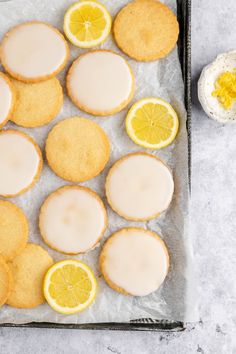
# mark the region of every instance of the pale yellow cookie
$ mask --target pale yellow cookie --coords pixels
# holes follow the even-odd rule
[[[29,228],[28,221],[24,213],[19,207],[12,203],[4,200],[0,200],[0,254],[5,260],[10,261],[21,252],[25,247],[28,240]]]
[[[0,132],[0,150],[5,152],[0,154],[0,195],[7,197],[12,197],[23,193],[33,186],[39,178],[42,168],[43,162],[41,150],[32,138],[26,134],[22,132],[14,130],[4,130]]]
[[[47,271],[53,263],[51,256],[41,247],[35,244],[29,243],[25,248],[9,265],[12,272],[13,280],[13,288],[10,295],[7,300],[7,304],[13,307],[20,308],[33,308],[42,304],[46,301],[43,294],[43,283],[44,277]]]
[[[0,306],[1,306],[6,303],[7,299],[9,296],[12,290],[13,284],[13,280],[11,271],[9,267],[5,261],[1,256],[0,259]]]
[[[169,266],[169,258],[168,251],[164,242],[157,234],[151,231],[140,228],[126,228],[118,231],[109,237],[102,249],[99,262],[101,271],[107,284],[116,291],[126,295],[145,296],[157,290],[163,282],[168,272]]]
[[[44,202],[40,210],[39,225],[41,234],[46,244],[59,252],[70,254],[75,254],[87,252],[95,247],[103,236],[107,226],[107,214],[103,203],[99,196],[93,191],[91,189],[80,186],[64,186],[50,194]]]
[[[4,74],[0,71],[0,129],[6,124],[11,117],[13,112],[14,112],[16,103],[15,90],[10,79]]]
[[[74,182],[82,182],[90,179],[98,175],[104,168],[109,159],[110,153],[110,146],[108,137],[101,127],[96,123],[88,119],[77,117],[72,117],[59,122],[50,132],[46,141],[46,155],[49,165],[58,176],[66,180]]]
[[[174,191],[174,183],[171,171],[164,162],[155,156],[144,152],[139,152],[125,155],[113,165],[109,171],[106,180],[106,194],[108,202],[113,210],[123,217],[128,220],[141,221],[145,221],[150,220],[158,216],[163,212],[168,209],[172,199]]]
[[[94,50],[79,56],[77,60],[75,60],[70,69],[67,78],[67,86],[68,94],[73,102],[77,106],[82,110],[91,114],[102,116],[111,115],[120,111],[127,106],[133,97],[135,88],[135,84],[134,75],[131,68],[125,59],[116,53],[108,50]]]
[[[26,82],[36,82],[46,80],[54,76],[62,70],[68,61],[69,53],[69,46],[63,35],[55,28],[49,24],[37,21],[33,21],[20,24],[14,27],[4,36],[0,49],[0,55],[2,64],[7,72],[16,79]]]
[[[130,57],[139,61],[153,61],[167,56],[175,46],[178,38],[179,30],[179,26],[175,15],[166,5],[156,0],[135,0],[124,7],[118,14],[114,22],[114,38],[119,48]]]
[[[63,92],[62,87],[58,79],[54,77],[54,78],[41,82],[28,84],[17,80],[12,79],[12,81],[16,91],[17,103],[16,108],[11,118],[11,121],[20,126],[30,128],[39,127],[47,124],[56,117],[59,113],[61,109],[63,102]]]

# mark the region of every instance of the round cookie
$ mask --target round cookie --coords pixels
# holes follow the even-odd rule
[[[67,78],[67,86],[68,94],[73,102],[77,106],[82,110],[91,114],[102,116],[111,115],[120,111],[127,106],[133,97],[135,87],[134,76],[130,66],[124,58],[114,52],[107,50],[98,50],[94,51],[91,51],[79,56],[77,60],[75,60],[70,69]]]
[[[10,119],[15,108],[15,90],[10,80],[6,75],[1,72],[0,73],[0,128],[2,128],[8,121]]]
[[[20,308],[33,308],[42,304],[46,301],[43,294],[43,280],[46,273],[49,268],[53,263],[51,256],[41,247],[35,244],[29,243],[25,248],[9,265],[12,272],[13,280],[13,287],[10,295],[7,300],[7,304],[13,307]]]
[[[94,248],[97,243],[99,242],[103,235],[107,226],[107,214],[103,203],[99,196],[93,191],[91,189],[80,186],[65,186],[50,194],[44,202],[41,208],[39,219],[39,225],[41,234],[46,244],[57,251],[68,254],[74,254],[83,253]]]
[[[4,153],[0,154],[0,195],[7,197],[12,197],[23,193],[35,184],[39,177],[41,172],[43,163],[41,151],[39,147],[31,137],[22,132],[14,130],[4,130],[0,132],[0,151],[4,151]]]
[[[102,249],[99,261],[101,271],[107,284],[113,289],[125,295],[145,296],[157,290],[163,282],[168,272],[169,266],[169,258],[168,251],[164,242],[157,234],[151,231],[140,228],[126,228],[118,231],[111,236],[106,242]]]
[[[15,110],[11,118],[11,121],[20,126],[30,128],[39,127],[47,124],[58,115],[61,109],[63,102],[63,91],[60,83],[58,79],[54,77],[54,78],[44,81],[36,83],[29,84],[19,81],[13,79],[12,81],[16,91],[17,105]]]
[[[174,182],[171,172],[164,162],[157,158],[157,157],[147,153],[137,152],[125,156],[116,162],[109,171],[106,180],[106,194],[108,202],[113,210],[123,217],[128,220],[143,221],[153,219],[166,210],[170,204],[173,196],[174,188]]]
[[[13,285],[13,280],[11,271],[9,267],[5,261],[1,256],[0,259],[0,306],[1,306],[6,303],[7,299],[9,296],[11,292]]]
[[[20,253],[22,252],[26,245],[28,240],[29,230],[28,220],[23,212],[19,207],[12,203],[4,200],[0,200],[0,254],[5,260],[10,261]]]
[[[108,137],[101,127],[96,123],[88,119],[77,117],[72,117],[59,122],[50,132],[46,141],[46,155],[49,165],[58,176],[66,180],[74,182],[83,182],[97,176],[104,168],[109,159],[110,153],[110,146]]]
[[[130,57],[139,61],[153,61],[167,56],[175,46],[178,38],[179,30],[179,26],[175,15],[167,6],[156,0],[135,0],[124,7],[118,14],[114,22],[114,38],[119,48]]]
[[[69,47],[64,37],[57,29],[46,23],[35,21],[23,23],[12,28],[4,37],[0,47],[2,64],[7,72],[16,79],[26,82],[36,82],[49,79],[61,71],[64,67],[68,60],[69,54]]]

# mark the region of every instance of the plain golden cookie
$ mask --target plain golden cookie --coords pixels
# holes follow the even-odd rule
[[[1,62],[6,71],[13,77],[18,80],[28,83],[37,82],[50,79],[59,73],[63,69],[67,62],[69,57],[69,46],[63,35],[54,27],[47,23],[38,21],[33,21],[31,22],[26,22],[13,27],[10,31],[5,34],[0,47],[0,52]]]
[[[16,103],[15,90],[10,79],[4,74],[0,71],[0,128],[2,128],[8,121],[11,117],[13,112],[14,112]]]
[[[109,237],[102,249],[99,260],[100,268],[106,282],[112,289],[125,295],[141,296],[145,296],[157,290],[162,284],[165,279],[169,269],[169,256],[167,248],[163,240],[154,232],[145,229],[134,227],[130,227],[119,230]]]
[[[9,267],[5,261],[1,256],[0,259],[0,306],[1,306],[6,303],[7,299],[9,296],[11,292],[13,284],[13,280],[11,271]]]
[[[5,260],[10,261],[20,253],[25,247],[28,240],[29,228],[27,219],[24,213],[19,207],[12,203],[4,200],[0,200],[0,254]]]
[[[153,61],[167,56],[175,46],[178,38],[179,30],[179,26],[175,15],[167,6],[156,0],[135,0],[123,8],[118,14],[114,22],[114,38],[119,48],[130,57],[139,61]]]
[[[50,132],[46,141],[46,155],[49,165],[58,176],[66,180],[74,182],[82,182],[90,179],[98,175],[104,168],[109,159],[110,153],[110,146],[108,137],[102,128],[96,123],[88,119],[77,117],[72,117],[59,122]]]
[[[10,295],[7,300],[7,304],[13,307],[20,308],[33,308],[42,304],[46,301],[43,294],[43,280],[46,273],[49,268],[53,263],[51,256],[41,247],[35,244],[29,243],[25,248],[9,265],[12,272],[13,280],[13,288]]]
[[[57,78],[53,78],[42,82],[28,84],[12,79],[16,92],[17,103],[16,108],[12,116],[11,121],[20,126],[29,128],[38,127],[48,124],[52,120],[58,115],[61,109],[63,102],[63,92],[61,84]]]

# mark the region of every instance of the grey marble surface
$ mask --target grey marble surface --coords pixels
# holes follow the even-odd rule
[[[203,66],[213,60],[217,53],[236,48],[236,0],[193,0],[192,27],[193,113],[193,178],[192,209],[192,229],[191,234],[194,249],[196,268],[199,279],[199,296],[201,321],[197,324],[189,325],[185,332],[173,334],[163,334],[143,332],[126,333],[118,332],[102,332],[67,330],[25,329],[0,329],[0,353],[11,354],[44,353],[51,354],[58,353],[101,354],[105,353],[128,354],[164,353],[173,354],[191,353],[236,354],[236,216],[236,125],[221,125],[208,119],[200,108],[196,96],[196,83]]]

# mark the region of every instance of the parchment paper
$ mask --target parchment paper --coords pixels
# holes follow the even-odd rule
[[[167,58],[151,63],[139,63],[127,58],[134,71],[136,79],[136,91],[133,102],[143,97],[152,96],[162,97],[171,103],[178,113],[180,120],[180,131],[174,144],[160,151],[151,151],[166,162],[172,169],[175,182],[175,193],[173,201],[168,211],[158,218],[146,223],[128,222],[117,215],[110,209],[105,201],[108,211],[109,225],[103,241],[113,232],[123,227],[131,226],[141,226],[155,231],[163,237],[170,251],[170,271],[162,287],[154,293],[145,297],[129,297],[119,294],[108,287],[102,278],[98,268],[99,247],[87,254],[76,257],[86,262],[91,266],[99,280],[99,290],[95,303],[87,310],[76,315],[64,316],[56,313],[46,304],[34,309],[25,310],[3,306],[0,310],[0,322],[23,323],[34,321],[66,323],[123,322],[143,318],[190,321],[196,319],[196,309],[195,288],[192,267],[192,254],[189,245],[188,218],[189,198],[187,172],[188,167],[187,151],[186,113],[184,105],[184,91],[181,70],[176,48]],[[9,123],[5,128],[12,128],[24,131],[34,137],[44,152],[44,143],[50,129],[59,121],[64,118],[76,115],[87,117],[99,123],[109,135],[112,146],[112,151],[110,160],[104,171],[97,177],[83,185],[91,187],[104,199],[104,180],[110,166],[120,157],[128,153],[141,150],[127,136],[124,126],[124,120],[127,109],[111,117],[99,118],[90,116],[76,108],[67,97],[65,92],[64,106],[58,117],[44,128],[24,129]],[[13,26],[26,21],[39,20],[48,22],[62,30],[63,16],[67,8],[74,1],[68,0],[14,0],[5,3],[0,2],[0,37]],[[69,183],[59,178],[50,170],[45,160],[43,171],[39,181],[29,192],[11,200],[24,209],[30,223],[30,241],[42,245],[51,254],[55,261],[66,258],[72,258],[53,251],[44,244],[41,238],[38,227],[38,219],[39,209],[46,196],[59,187]],[[113,16],[129,1],[125,0],[115,1],[103,0]],[[65,75],[71,63],[83,51],[70,45],[71,55],[69,66],[58,76],[64,87]],[[120,53],[113,40],[111,35],[101,48],[112,49]],[[176,0],[165,0],[172,10],[176,13]]]

